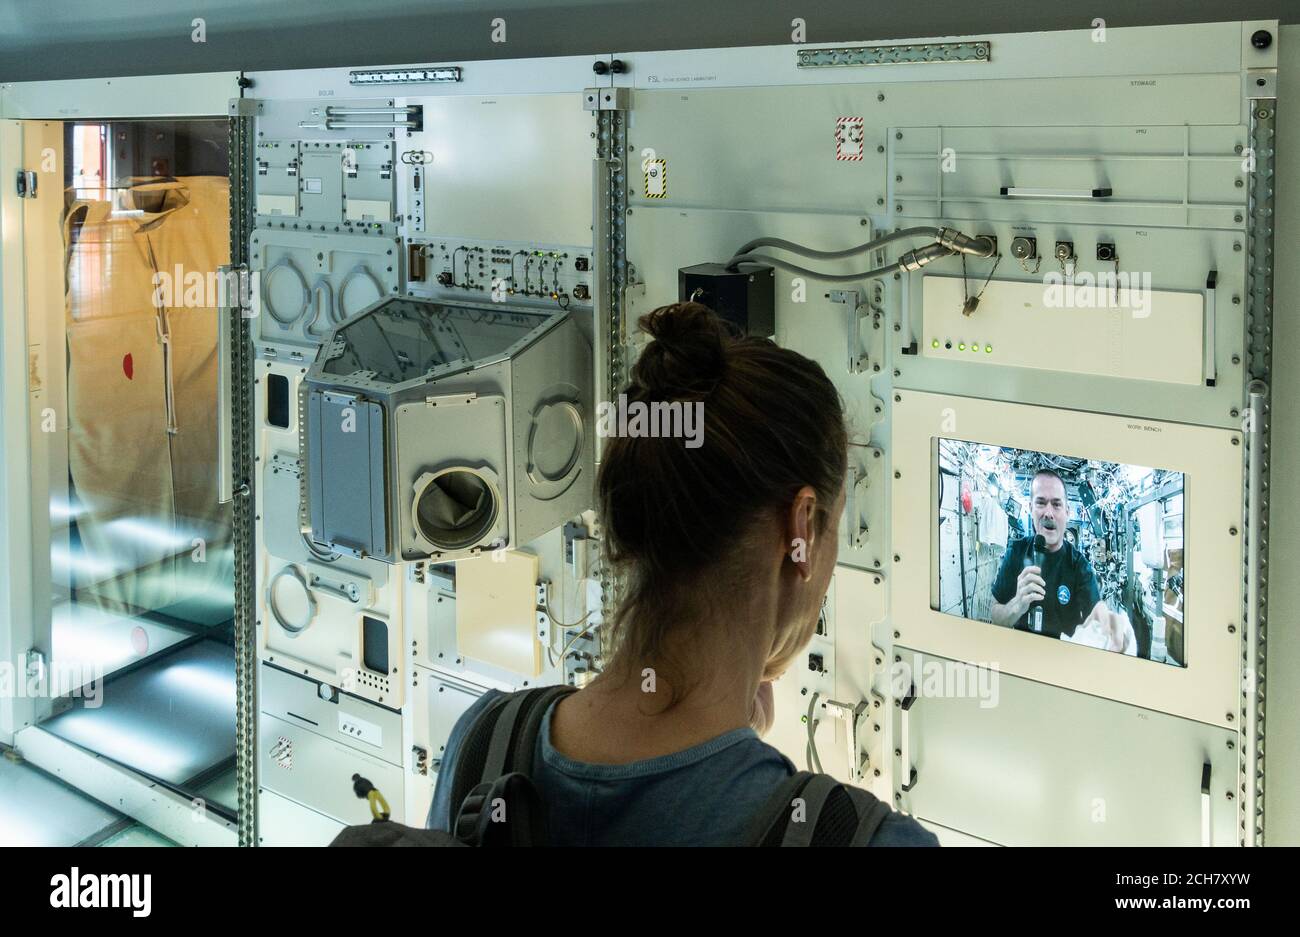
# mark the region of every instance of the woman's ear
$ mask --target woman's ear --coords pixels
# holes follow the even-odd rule
[[[807,583],[812,578],[812,550],[815,537],[815,522],[817,506],[817,496],[812,486],[804,486],[796,494],[787,512],[786,519],[786,541],[788,545],[788,556],[802,580]]]

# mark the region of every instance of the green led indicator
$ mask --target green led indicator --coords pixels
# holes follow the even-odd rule
[[[964,343],[959,343],[959,350],[962,351],[966,350],[967,345],[963,342]]]
[[[991,345],[986,345],[984,350],[986,354],[991,354],[993,350]]]
[[[932,348],[938,348],[940,343],[939,342],[937,338],[932,340]]]

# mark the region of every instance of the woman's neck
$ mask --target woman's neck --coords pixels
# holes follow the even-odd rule
[[[765,658],[761,646],[753,639],[712,651],[698,646],[672,655],[672,664],[637,663],[621,655],[585,689],[562,701],[552,720],[552,745],[564,755],[580,761],[605,764],[624,764],[678,752],[749,725]],[[701,628],[692,633],[718,633],[715,622],[710,629]]]

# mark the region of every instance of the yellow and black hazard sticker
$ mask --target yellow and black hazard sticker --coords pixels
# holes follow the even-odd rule
[[[652,159],[643,162],[644,188],[646,198],[666,198],[667,194],[666,179],[666,159]]]

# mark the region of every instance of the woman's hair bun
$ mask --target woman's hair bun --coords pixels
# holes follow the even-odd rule
[[[725,323],[709,308],[699,303],[685,302],[662,307],[641,317],[638,325],[654,339],[642,352],[632,372],[633,382],[645,390],[651,398],[664,399],[707,396],[727,372],[727,348],[734,340]]]

